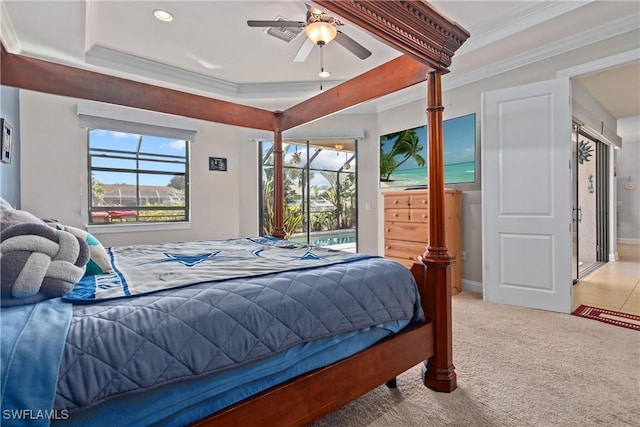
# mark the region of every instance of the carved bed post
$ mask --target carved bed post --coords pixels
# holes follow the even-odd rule
[[[284,198],[283,165],[282,131],[278,119],[278,124],[274,130],[274,147],[273,151],[274,161],[273,181],[274,201],[274,220],[272,234],[273,237],[284,238],[285,234],[283,226],[284,214]],[[276,112],[276,118],[279,118],[280,113]]]
[[[427,301],[427,309],[434,322],[434,355],[425,363],[424,382],[426,386],[436,391],[451,392],[457,387],[455,368],[452,359],[452,334],[451,277],[450,270],[453,259],[449,254],[445,242],[444,178],[442,110],[444,109],[442,102],[441,71],[429,72],[427,100],[429,169],[429,241],[427,249],[421,259],[426,266],[421,277],[428,294],[434,296]],[[444,322],[438,319],[447,319]]]

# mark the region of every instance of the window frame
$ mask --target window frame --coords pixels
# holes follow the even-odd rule
[[[190,223],[190,148],[192,141],[185,139],[185,155],[167,155],[140,150],[144,137],[158,137],[158,135],[137,133],[129,131],[125,133],[138,136],[140,138],[135,151],[91,147],[91,131],[96,130],[108,132],[118,132],[120,131],[97,128],[88,128],[87,134],[88,206],[88,226],[111,229],[115,226],[127,226],[136,225],[146,227],[150,225],[165,224],[169,225]],[[137,212],[133,221],[117,221],[97,222],[93,221],[93,212],[106,212],[115,210],[108,207],[103,208],[93,205],[93,171],[128,173],[135,174],[136,198],[136,204],[132,206],[125,206],[119,207],[119,211],[133,210]],[[161,210],[176,211],[184,211],[184,219],[172,221],[140,221],[139,212],[158,210],[158,206],[148,207],[141,204],[140,179],[139,174],[184,176],[185,185],[184,190],[184,206],[162,206]],[[140,162],[163,162],[160,158],[175,159],[164,163],[175,163],[184,164],[184,172],[177,173],[158,169],[140,169]],[[92,158],[109,158],[136,161],[136,169],[117,167],[93,166]]]
[[[82,100],[77,103],[77,111],[79,126],[87,132],[87,162],[86,169],[89,174],[87,178],[87,187],[91,186],[92,179],[89,152],[89,129],[103,129],[107,131],[112,131],[168,138],[187,141],[186,162],[188,162],[185,173],[187,178],[191,176],[190,153],[193,145],[196,141],[196,135],[200,127],[200,121],[190,118],[152,111],[86,100]],[[190,179],[185,179],[185,208],[187,212],[185,221],[175,222],[127,222],[107,224],[88,222],[87,230],[97,234],[102,233],[109,233],[187,229],[191,227]],[[91,188],[87,188],[89,196],[85,206],[90,207],[92,202],[91,193]]]

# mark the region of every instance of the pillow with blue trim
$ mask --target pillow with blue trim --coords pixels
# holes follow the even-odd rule
[[[89,276],[110,273],[112,270],[109,256],[103,245],[90,233],[84,230],[75,227],[57,224],[53,225],[55,229],[66,231],[81,239],[87,243],[90,251],[90,259],[86,265],[86,271],[84,276]]]

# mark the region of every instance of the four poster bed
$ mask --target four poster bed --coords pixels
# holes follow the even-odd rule
[[[315,365],[264,389],[210,414],[200,407],[193,411],[187,406],[176,412],[191,413],[190,418],[166,418],[163,422],[170,424],[217,425],[306,425],[383,384],[394,386],[394,377],[425,360],[424,382],[427,387],[440,392],[452,392],[457,386],[452,356],[450,265],[453,261],[444,243],[444,178],[443,173],[441,75],[447,72],[453,55],[469,36],[463,28],[442,15],[425,1],[317,1],[317,4],[376,36],[405,54],[400,57],[282,112],[272,112],[105,75],[9,53],[2,46],[1,79],[2,85],[162,112],[233,125],[271,131],[274,135],[274,182],[275,216],[273,237],[283,239],[282,133],[286,130],[346,108],[422,82],[427,81],[429,145],[429,246],[421,258],[422,262],[414,264],[409,273],[394,262],[381,259],[349,259],[347,263],[325,266],[322,270],[304,269],[295,273],[294,284],[308,276],[336,275],[336,269],[369,269],[380,263],[381,272],[372,271],[371,275],[384,277],[383,270],[403,283],[389,281],[395,291],[408,284],[409,304],[402,307],[405,322],[371,346],[346,353],[333,360]],[[109,409],[113,411],[138,411],[143,407],[138,395],[123,395],[123,405]],[[191,388],[176,380],[163,389],[163,393],[182,393]],[[155,299],[159,295],[193,292],[192,286],[139,297]],[[262,275],[251,280],[278,282],[290,279],[275,275]],[[253,243],[279,246],[283,240],[266,240]],[[363,289],[367,280],[350,286]],[[375,319],[377,325],[395,319]],[[72,411],[67,417],[72,422],[74,415]],[[109,302],[97,306],[102,310]]]

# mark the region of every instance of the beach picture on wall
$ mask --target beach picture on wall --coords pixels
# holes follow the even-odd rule
[[[384,188],[395,187],[411,187],[426,186],[428,182],[428,142],[427,125],[380,136],[380,187]],[[476,114],[471,114],[443,121],[443,132],[445,184],[472,183],[476,181]]]

